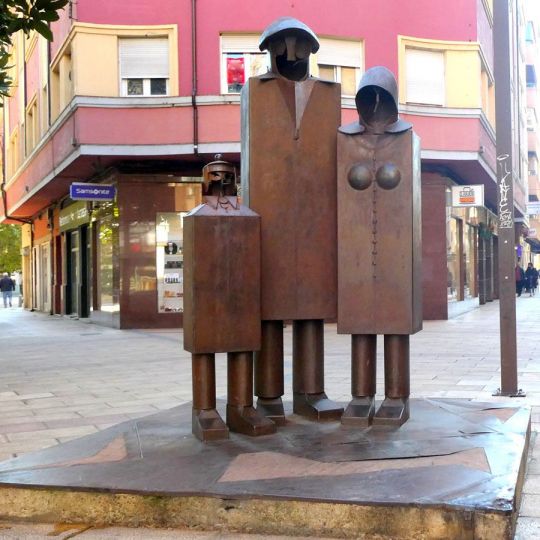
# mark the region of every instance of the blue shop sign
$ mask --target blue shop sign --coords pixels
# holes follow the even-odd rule
[[[114,200],[116,193],[116,189],[114,185],[104,184],[96,184],[77,182],[75,182],[70,185],[70,198],[73,200],[96,201],[101,201]]]

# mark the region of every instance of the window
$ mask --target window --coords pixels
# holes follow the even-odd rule
[[[119,56],[121,85],[120,92],[122,96],[161,96],[168,95],[169,75],[169,54],[167,38],[128,38],[119,40]]]
[[[13,132],[10,137],[9,143],[9,147],[7,159],[8,171],[8,176],[11,177],[14,175],[18,168],[19,164],[19,149],[18,128],[15,128]]]
[[[536,87],[537,81],[536,77],[535,68],[533,65],[526,65],[526,86],[529,87]]]
[[[222,62],[221,71],[222,75],[221,80],[221,85],[222,93],[227,94],[232,94],[239,93],[246,82],[249,78],[263,74],[267,72],[269,68],[269,58],[266,52],[260,52],[258,45],[258,35],[222,35],[221,40]]]
[[[362,68],[363,56],[363,51],[362,42],[356,41],[341,40],[326,38],[321,38],[320,43],[320,48],[316,56],[319,78],[341,83],[342,96],[355,96],[359,82]]]
[[[408,103],[412,103],[445,106],[445,72],[444,53],[439,51],[432,51],[408,48],[406,51],[406,99]]]
[[[534,43],[535,39],[534,38],[534,26],[532,21],[528,21],[526,25],[526,34],[525,38],[527,43]]]
[[[36,145],[40,137],[37,100],[35,96],[31,101],[27,108],[26,113],[25,125],[26,131],[26,155],[29,155]]]

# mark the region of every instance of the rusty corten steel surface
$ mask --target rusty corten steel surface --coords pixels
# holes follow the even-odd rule
[[[259,350],[261,336],[260,319],[260,218],[251,210],[239,204],[236,197],[206,197],[207,203],[199,206],[184,218],[184,348],[193,353],[241,352]]]
[[[41,497],[44,489],[63,489],[147,495],[207,496],[230,500],[248,498],[377,505],[383,508],[396,505],[418,508],[444,508],[459,512],[493,512],[496,519],[511,517],[516,513],[529,437],[530,409],[502,403],[473,403],[466,400],[411,400],[412,419],[399,429],[373,427],[365,429],[342,428],[338,422],[316,424],[292,415],[284,428],[270,438],[254,439],[232,434],[227,444],[204,444],[191,437],[191,408],[188,404],[144,418],[123,423],[92,435],[0,464],[0,487],[36,487]]]
[[[421,296],[421,259],[420,184],[419,171],[414,164],[418,155],[418,140],[411,130],[398,134],[379,134],[365,133],[353,135],[339,132],[338,140],[338,333],[361,334],[412,334],[422,329]],[[397,186],[386,190],[376,181],[376,173],[389,162],[400,170],[401,178]],[[366,177],[369,184],[365,189],[355,189],[349,180],[350,173],[357,185]]]
[[[243,194],[248,205],[261,216],[262,319],[267,320],[336,318],[336,222],[335,141],[340,118],[340,85],[311,79],[298,83],[281,78],[251,78],[244,91],[243,98],[249,120],[243,135],[248,161],[244,165],[249,172],[249,181],[243,183]]]
[[[284,354],[283,331],[283,325],[282,321],[262,321],[262,339],[260,351],[255,352],[255,365],[257,366],[255,372],[255,392],[258,396],[269,399],[275,398],[284,394],[284,375],[283,358]]]

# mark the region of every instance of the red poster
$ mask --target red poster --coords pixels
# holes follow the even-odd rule
[[[238,84],[243,85],[245,82],[244,57],[227,57],[227,84]]]

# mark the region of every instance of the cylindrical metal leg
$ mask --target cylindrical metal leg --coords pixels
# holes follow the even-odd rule
[[[239,406],[244,407],[253,405],[253,354],[250,352],[236,352],[227,354],[228,390],[228,395],[227,404],[234,406]]]
[[[389,398],[405,398],[409,397],[410,391],[410,374],[409,335],[384,335],[384,342],[385,380],[385,395]]]
[[[216,405],[215,374],[215,354],[192,354],[192,377],[193,399],[193,408],[198,410],[215,409]]]
[[[293,392],[301,394],[318,394],[324,392],[324,329],[323,320],[301,320],[297,321],[293,321]]]
[[[368,397],[376,395],[376,352],[377,336],[374,334],[357,334],[351,336],[352,348],[352,352],[351,393],[353,397]]]
[[[262,321],[262,335],[261,350],[255,353],[255,393],[259,398],[270,399],[274,399],[280,397],[284,394],[284,381],[283,360],[284,356],[283,349],[283,321]]]

